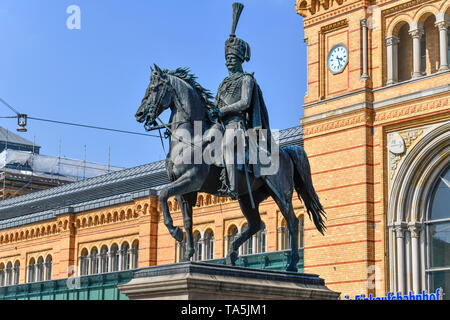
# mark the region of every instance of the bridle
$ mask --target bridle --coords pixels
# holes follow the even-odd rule
[[[158,96],[156,102],[150,103],[147,106],[147,108],[151,107],[156,110],[159,107],[167,92],[169,92],[174,99],[174,104],[178,111],[182,114],[184,119],[166,124],[157,115],[156,118],[161,124],[160,125],[152,126],[148,124],[148,120],[145,121],[144,127],[146,131],[150,131],[163,128],[167,129],[170,135],[172,134],[172,130],[177,128],[171,129],[172,125],[177,125],[184,123],[193,123],[192,119],[183,107],[181,102],[175,89],[170,85],[169,80],[162,80],[163,84],[161,93]]]
[[[174,134],[173,131],[175,129],[181,124],[185,123],[189,123],[193,124],[193,121],[190,116],[183,107],[179,97],[176,91],[170,83],[169,80],[162,80],[163,85],[161,94],[157,98],[156,102],[147,105],[147,109],[150,106],[154,108],[155,110],[159,107],[167,92],[169,92],[174,99],[174,104],[178,111],[182,114],[184,119],[178,121],[174,121],[167,124],[162,121],[158,115],[154,121],[157,120],[160,122],[160,125],[153,126],[149,125],[147,119],[145,122],[144,127],[146,131],[158,130],[164,128],[167,130],[164,134],[165,138],[172,136],[177,139],[181,142],[186,143],[182,138],[179,137]],[[190,142],[186,144],[188,144],[193,147],[200,147]],[[162,138],[160,132],[161,142],[162,142]],[[171,127],[176,124],[175,128]],[[162,143],[163,147],[164,149],[164,144]]]

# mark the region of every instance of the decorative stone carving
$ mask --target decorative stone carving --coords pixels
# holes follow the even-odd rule
[[[405,149],[405,143],[402,137],[399,133],[395,132],[395,133],[391,135],[390,141],[388,143],[388,148],[390,152],[396,155],[404,153]]]
[[[390,151],[389,158],[389,167],[390,171],[389,175],[389,179],[392,180],[395,175],[399,163],[403,158],[406,154],[409,148],[417,138],[423,134],[423,128],[418,128],[416,129],[411,129],[398,132],[391,133],[388,137],[388,150]]]

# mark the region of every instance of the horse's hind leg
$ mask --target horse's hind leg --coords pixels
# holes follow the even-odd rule
[[[286,220],[289,233],[290,242],[291,246],[291,260],[286,270],[287,271],[298,272],[297,265],[299,260],[298,247],[298,227],[299,223],[298,219],[295,215],[291,201],[288,202],[288,207],[285,214],[283,213]]]
[[[283,201],[274,195],[272,195],[286,221],[287,226],[289,231],[289,237],[291,248],[291,258],[286,270],[287,271],[298,272],[297,265],[299,260],[298,247],[298,226],[299,224],[298,219],[295,215],[292,204],[292,194],[288,197],[286,196],[287,201]]]
[[[195,251],[194,247],[192,227],[193,225],[192,212],[193,212],[192,208],[196,201],[197,195],[196,191],[187,195],[179,196],[175,196],[180,206],[182,212],[184,228],[186,233],[186,248],[184,258],[183,256],[182,261],[190,261],[191,257],[193,256]]]
[[[239,201],[240,207],[242,212],[247,220],[248,224],[248,228],[236,239],[232,243],[229,251],[226,258],[226,262],[230,265],[234,265],[238,257],[238,250],[241,245],[246,241],[251,238],[254,234],[260,230],[261,226],[261,220],[258,208],[258,206],[261,200],[255,198],[255,209],[253,209],[250,200],[249,195],[242,197]]]

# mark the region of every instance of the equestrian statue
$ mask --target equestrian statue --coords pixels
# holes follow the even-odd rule
[[[234,2],[232,31],[225,43],[225,52],[226,64],[229,74],[220,84],[214,103],[211,93],[198,83],[195,76],[186,68],[171,70],[161,69],[155,64],[151,71],[150,83],[140,106],[135,115],[137,121],[143,123],[146,130],[166,129],[166,135],[170,138],[169,149],[166,160],[166,169],[171,182],[161,188],[158,194],[165,225],[170,233],[177,241],[182,242],[184,237],[182,229],[174,226],[168,206],[168,199],[173,196],[179,204],[182,212],[184,229],[186,234],[186,249],[183,261],[189,261],[194,254],[192,211],[197,201],[197,193],[202,192],[229,197],[238,201],[242,212],[248,223],[248,227],[232,242],[226,258],[226,263],[234,266],[238,258],[238,248],[262,228],[262,223],[259,211],[259,204],[269,197],[273,198],[286,220],[291,248],[291,257],[286,270],[296,272],[299,259],[298,248],[298,219],[293,211],[292,199],[294,188],[304,204],[307,212],[319,232],[323,234],[325,230],[325,212],[313,187],[309,162],[306,153],[301,146],[290,146],[280,147],[271,134],[267,110],[263,98],[261,90],[253,74],[244,72],[242,66],[243,62],[250,60],[250,47],[248,43],[236,37],[235,30],[244,5]],[[159,116],[167,109],[171,110],[169,123],[164,123]]]

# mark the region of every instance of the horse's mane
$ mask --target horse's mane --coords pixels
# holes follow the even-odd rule
[[[181,67],[174,70],[163,69],[162,71],[167,74],[174,76],[186,82],[192,86],[196,90],[200,97],[202,101],[208,107],[212,106],[213,104],[210,99],[213,99],[211,92],[203,87],[196,81],[197,77],[191,73],[188,67],[182,68]]]

